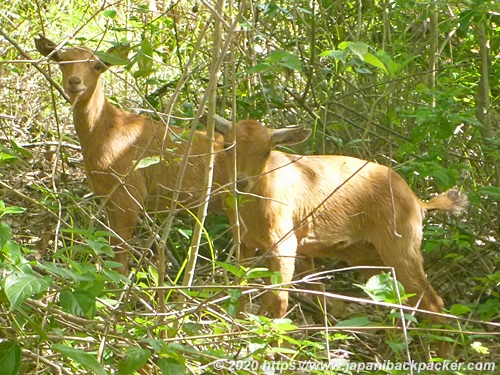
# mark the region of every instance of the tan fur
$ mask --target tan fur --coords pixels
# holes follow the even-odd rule
[[[123,265],[118,271],[125,273],[129,254],[121,245],[132,237],[139,213],[146,207],[156,210],[165,210],[169,208],[180,170],[180,164],[187,142],[180,136],[184,129],[171,126],[167,127],[163,123],[153,121],[149,118],[129,113],[115,107],[107,101],[99,80],[100,75],[108,68],[89,49],[77,48],[55,51],[56,44],[40,36],[35,42],[37,49],[44,55],[59,63],[63,77],[63,88],[70,98],[73,108],[74,124],[81,146],[86,173],[95,195],[107,198],[106,209],[110,226],[117,236],[110,240],[115,249],[115,260]],[[205,165],[204,159],[209,152],[209,140],[204,132],[197,132],[190,150],[189,163],[183,179],[178,204],[191,208],[199,204]],[[162,161],[149,167],[134,170],[134,166],[144,157],[162,157]],[[223,137],[218,133],[214,145],[216,152],[223,149]],[[213,198],[212,205],[217,209],[222,209],[221,201]],[[221,180],[220,174],[224,167],[215,171],[215,180]],[[221,131],[228,131],[223,126]]]
[[[397,279],[405,286],[406,292],[417,294],[411,301],[414,305],[422,296],[420,307],[440,314],[443,307],[442,300],[428,283],[422,266],[423,260],[420,250],[423,212],[430,209],[458,212],[465,208],[467,201],[465,197],[453,189],[425,203],[421,202],[398,174],[384,166],[350,157],[333,155],[311,156],[293,155],[272,150],[279,144],[290,144],[305,140],[311,132],[303,128],[270,130],[255,121],[247,120],[236,125],[237,142],[238,186],[253,197],[244,201],[239,210],[246,231],[242,236],[242,255],[253,256],[256,250],[265,254],[270,270],[282,272],[283,282],[291,282],[294,272],[294,260],[297,255],[309,257],[334,257],[342,259],[355,266],[368,265],[394,267]],[[261,311],[266,311],[275,317],[282,317],[287,310],[288,292],[269,292],[264,296]]]

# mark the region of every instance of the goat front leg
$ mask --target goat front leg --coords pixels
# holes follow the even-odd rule
[[[248,267],[252,267],[255,260],[256,248],[247,247],[244,243],[240,243],[239,260],[239,264]],[[237,314],[241,316],[246,310],[246,304],[249,299],[249,295],[241,295],[238,300],[238,307]]]
[[[116,200],[117,199],[110,200],[106,208],[110,227],[114,234],[111,238],[110,242],[114,252],[114,261],[122,265],[115,270],[122,274],[126,274],[127,270],[129,254],[127,247],[127,242],[132,238],[138,218],[139,210],[139,206],[131,196],[128,200],[124,200],[122,195],[122,199]]]
[[[282,277],[282,283],[287,284],[291,282],[293,278],[295,266],[295,260],[297,248],[297,240],[294,234],[290,234],[287,238],[280,241],[275,247],[274,251],[272,251],[266,256],[269,257],[267,260],[268,267],[271,272],[280,272]],[[274,291],[269,289],[263,297],[261,306],[258,314],[263,314],[267,312],[272,318],[281,318],[286,314],[288,303],[289,293],[285,290]]]

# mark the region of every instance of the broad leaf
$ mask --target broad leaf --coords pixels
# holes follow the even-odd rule
[[[16,375],[19,371],[21,363],[21,350],[20,346],[16,343],[10,340],[0,343],[0,367],[2,375]]]
[[[0,249],[3,253],[7,254],[10,259],[14,264],[19,265],[27,262],[27,261],[22,254],[20,246],[15,242],[11,240],[10,240]]]
[[[89,292],[84,290],[77,290],[73,292],[65,291],[60,293],[60,300],[63,310],[73,315],[78,316],[84,316],[90,319],[94,317],[96,309],[96,297]]]
[[[144,38],[141,43],[139,52],[137,54],[136,59],[138,66],[138,70],[133,73],[133,77],[138,78],[143,77],[149,75],[154,72],[153,63],[153,58],[154,50],[150,42],[147,38]]]
[[[272,66],[268,63],[265,62],[258,64],[248,69],[248,73],[251,74],[266,71],[270,69],[271,67]]]
[[[91,354],[79,349],[75,349],[62,344],[52,344],[52,349],[70,358],[74,361],[80,364],[86,368],[92,371],[98,375],[107,375],[108,373],[103,367],[97,360],[95,356]]]
[[[18,308],[28,299],[40,293],[47,291],[50,286],[52,281],[50,277],[46,276],[42,278],[38,278],[33,275],[25,273],[12,273],[7,276],[4,283],[4,287],[5,293],[11,305],[10,312]]]
[[[391,349],[396,353],[401,353],[407,347],[407,343],[406,343],[402,341],[398,341],[386,340],[386,344],[388,344]]]
[[[216,262],[216,266],[222,267],[223,268],[227,271],[233,275],[238,276],[236,277],[241,277],[245,274],[245,270],[240,267],[235,266],[235,265],[224,262]]]
[[[334,326],[339,327],[361,327],[368,326],[374,323],[367,318],[365,317],[359,317],[357,318],[356,318],[345,320],[339,322]]]
[[[281,272],[277,271],[275,272],[273,272],[270,277],[270,283],[273,284],[281,284],[283,281]]]
[[[157,360],[157,365],[160,369],[163,375],[183,375],[187,374],[185,364],[178,361],[178,360],[171,358],[161,358]]]
[[[126,65],[130,62],[129,59],[111,54],[110,53],[97,51],[96,56],[105,63],[111,65]]]
[[[398,303],[399,301],[398,290],[403,301],[405,297],[409,297],[405,294],[404,286],[398,281],[398,288],[396,290],[395,281],[389,273],[382,273],[377,275],[373,276],[367,281],[366,285],[357,285],[367,293],[373,300],[378,301],[382,301],[394,303]]]
[[[494,186],[482,186],[484,187],[480,187],[478,190],[481,195],[485,195],[495,200],[500,201],[500,187]]]
[[[460,316],[469,313],[471,310],[471,308],[462,304],[453,304],[450,309],[450,313],[456,316]]]
[[[50,262],[43,262],[38,264],[40,268],[57,276],[64,280],[70,280],[79,281],[81,276],[77,274],[68,268],[62,267],[54,263]]]
[[[113,9],[108,9],[103,12],[104,17],[109,18],[115,19],[114,18],[116,17],[117,13],[117,11]]]
[[[255,267],[257,268],[252,268],[248,270],[246,278],[250,280],[251,279],[261,278],[266,277],[270,277],[273,273],[273,272],[266,268],[260,267]]]
[[[159,156],[153,156],[149,157],[146,157],[140,160],[136,165],[134,169],[135,170],[146,168],[152,165],[154,165],[160,163],[161,159]]]
[[[364,60],[364,56],[368,53],[368,46],[366,43],[362,42],[348,42],[348,47],[351,52],[362,60]]]
[[[273,64],[277,64],[282,66],[293,70],[300,71],[301,69],[301,60],[296,56],[285,50],[277,51],[273,53],[266,59],[269,63]]]
[[[378,68],[384,72],[384,73],[388,74],[387,68],[386,67],[383,62],[374,55],[371,53],[366,53],[364,56],[364,61]]]
[[[377,51],[376,56],[385,66],[390,76],[391,77],[395,77],[397,73],[401,72],[400,71],[404,66],[401,65],[395,62],[390,55],[386,52],[382,50],[378,50],[380,51]],[[406,62],[407,65],[410,62]]]
[[[330,57],[344,61],[347,54],[348,53],[344,50],[327,50],[320,53],[321,58],[322,57]]]
[[[107,239],[100,237],[99,237],[95,239],[85,239],[85,241],[89,247],[94,253],[95,255],[99,255],[104,254],[110,257],[113,257],[114,255],[113,251]]]
[[[119,363],[118,368],[118,375],[126,375],[133,374],[147,363],[148,358],[151,356],[151,352],[146,349],[132,347],[127,350],[127,356],[125,360]]]
[[[1,202],[0,207],[0,213],[3,217],[4,214],[20,214],[25,212],[26,210],[25,208],[17,206],[5,206],[5,203],[2,201],[0,201]]]
[[[12,237],[12,229],[4,222],[0,222],[0,249],[4,249],[3,248],[6,244]]]

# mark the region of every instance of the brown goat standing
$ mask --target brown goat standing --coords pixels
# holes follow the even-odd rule
[[[115,107],[108,102],[103,91],[99,78],[102,73],[107,70],[107,65],[97,58],[91,50],[84,48],[74,48],[56,51],[56,44],[41,36],[35,40],[36,49],[43,55],[54,61],[58,62],[63,76],[63,88],[70,98],[73,110],[74,124],[81,146],[86,173],[95,195],[107,198],[106,209],[110,227],[117,234],[111,238],[111,243],[115,248],[115,260],[123,265],[118,271],[125,274],[129,254],[122,244],[132,237],[139,213],[146,207],[155,210],[164,210],[169,207],[180,171],[180,160],[183,156],[187,143],[180,137],[184,129],[166,125],[145,117],[126,112]],[[190,150],[189,163],[186,169],[179,198],[182,205],[193,207],[200,203],[200,195],[203,188],[201,177],[204,173],[204,159],[210,151],[210,141],[203,132],[197,132]],[[221,134],[228,132],[227,121],[215,126],[219,132],[214,145],[216,152],[222,149],[223,138]],[[160,157],[159,162],[146,168],[134,168],[138,161],[147,157]],[[222,179],[216,176],[222,169],[215,170],[215,180]],[[221,205],[219,201],[214,200],[214,205]]]
[[[415,305],[421,297],[421,309],[442,313],[443,301],[428,283],[423,268],[421,249],[423,213],[430,210],[461,211],[467,204],[467,198],[454,190],[450,190],[425,203],[419,200],[401,176],[384,166],[350,157],[330,155],[314,156],[302,156],[273,151],[277,145],[289,145],[305,141],[312,132],[303,128],[268,129],[258,122],[249,119],[236,124],[236,147],[239,190],[250,195],[238,209],[244,228],[241,247],[243,258],[253,257],[257,250],[266,257],[269,269],[281,272],[283,283],[291,282],[294,272],[295,256],[316,257],[337,257],[355,266],[369,265],[394,267],[397,279],[405,286],[406,293],[416,293],[410,302]],[[260,312],[268,312],[275,317],[281,317],[286,313],[288,301],[288,291],[270,292],[265,293]],[[439,317],[431,314],[430,319],[440,321]]]

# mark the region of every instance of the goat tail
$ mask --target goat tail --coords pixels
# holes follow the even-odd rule
[[[427,202],[422,202],[421,206],[423,210],[428,211],[440,210],[449,212],[453,214],[457,215],[461,213],[467,208],[468,204],[468,200],[466,195],[462,193],[455,189],[451,189],[433,198]]]

